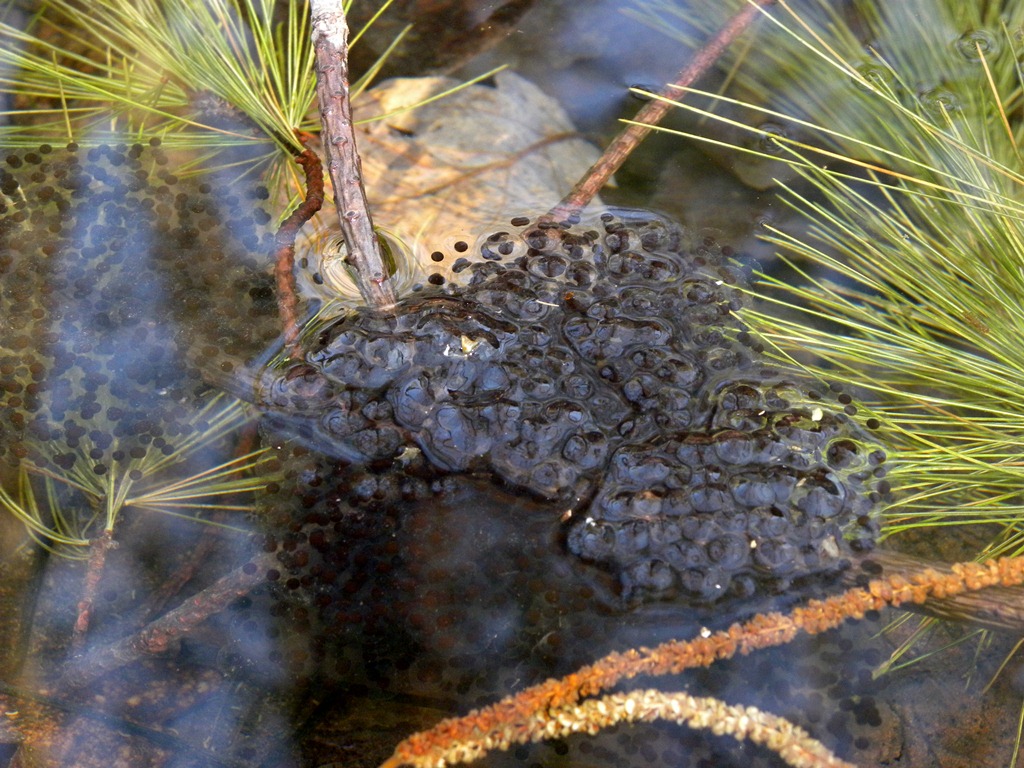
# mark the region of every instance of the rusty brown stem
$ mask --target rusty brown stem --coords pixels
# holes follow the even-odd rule
[[[1024,587],[1018,586],[1009,587],[999,586],[976,592],[967,592],[946,597],[934,597],[919,605],[906,606],[907,610],[940,619],[968,623],[987,628],[1014,632],[1018,634],[1024,633]],[[878,575],[909,577],[926,569],[931,569],[941,574],[953,573],[951,565],[883,549],[878,549],[854,560],[854,564],[841,575],[841,583],[847,587],[862,586],[868,579]]]
[[[661,98],[650,100],[636,115],[633,123],[623,129],[605,149],[602,155],[573,188],[547,215],[556,221],[566,221],[577,217],[655,126],[661,121],[672,105]],[[753,0],[751,4],[736,13],[693,57],[684,69],[680,71],[674,81],[659,92],[659,96],[679,100],[679,88],[687,88],[710,69],[737,37],[749,27],[764,7],[774,4],[777,0]]]
[[[305,176],[305,199],[281,224],[275,236],[275,276],[277,289],[279,314],[282,322],[285,346],[290,348],[298,338],[299,332],[297,313],[298,302],[294,270],[295,239],[299,229],[322,208],[324,200],[324,186],[322,165],[317,155],[308,148],[297,156],[296,160],[303,168]],[[308,137],[298,134],[304,145]]]
[[[379,241],[374,230],[362,181],[361,164],[357,149],[349,99],[347,48],[348,29],[341,0],[311,0],[310,8],[319,108],[322,126],[322,138],[337,214],[348,253],[347,259],[354,269],[357,283],[364,299],[370,307],[380,309],[393,305],[396,301],[396,295],[385,265]]]
[[[267,571],[274,564],[273,555],[259,552],[251,561],[227,574],[205,589],[187,599],[178,607],[150,623],[139,631],[93,651],[74,657],[54,686],[56,690],[79,689],[97,680],[105,674],[148,655],[166,652],[177,641],[188,634],[208,618],[222,611],[235,600],[247,594],[265,580]]]
[[[92,540],[84,580],[82,597],[77,605],[77,615],[71,639],[72,648],[76,650],[83,648],[90,623],[93,609],[109,551],[117,546],[111,530],[105,529],[99,536]]]

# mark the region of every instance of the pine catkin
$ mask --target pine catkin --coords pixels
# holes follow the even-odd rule
[[[929,568],[908,579],[901,576],[884,577],[871,582],[867,587],[854,589],[826,599],[813,600],[785,615],[776,613],[762,614],[705,638],[666,642],[652,649],[644,648],[614,653],[559,680],[552,679],[459,718],[446,719],[432,729],[415,734],[402,742],[381,768],[442,766],[455,763],[454,756],[479,756],[493,748],[505,748],[512,743],[510,733],[546,738],[546,724],[587,696],[591,696],[638,675],[676,674],[686,669],[710,665],[714,661],[789,642],[799,631],[814,635],[834,628],[850,618],[862,618],[867,611],[925,601],[931,597],[945,597],[993,586],[1016,586],[1024,583],[1024,557],[1007,557],[980,563],[956,563],[951,574],[941,574]]]

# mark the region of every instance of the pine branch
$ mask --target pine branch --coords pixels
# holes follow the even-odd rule
[[[247,594],[266,579],[266,572],[276,563],[271,554],[259,553],[251,561],[229,573],[199,593],[187,599],[178,607],[152,622],[136,633],[73,659],[53,687],[57,690],[81,689],[112,671],[148,655],[166,652],[177,640],[188,634],[208,618],[222,611],[235,600]]]
[[[78,613],[72,634],[72,647],[78,650],[83,649],[89,628],[93,608],[105,567],[107,553],[118,546],[113,537],[113,531],[107,527],[90,544],[90,555],[87,561],[87,565],[82,596],[77,606]]]
[[[619,133],[605,149],[601,156],[574,187],[548,215],[556,221],[567,221],[577,217],[584,208],[674,105],[669,99],[691,85],[711,68],[737,37],[745,31],[765,7],[774,4],[777,0],[751,0],[751,4],[734,15],[711,40],[702,47],[679,73],[674,81],[659,92],[659,97],[651,100],[636,114],[634,121]]]
[[[394,305],[396,296],[385,265],[379,241],[374,230],[362,181],[361,164],[357,149],[349,99],[347,52],[348,29],[341,0],[310,0],[312,32],[317,78],[317,93],[322,124],[322,137],[337,214],[348,252],[348,259],[356,272],[356,279],[363,297],[369,306],[380,309]]]

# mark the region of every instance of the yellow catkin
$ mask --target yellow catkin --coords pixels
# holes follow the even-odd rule
[[[795,768],[852,768],[851,764],[842,760],[803,730],[784,719],[753,707],[730,705],[710,697],[697,697],[684,693],[643,690],[617,694],[585,701],[569,709],[551,714],[559,725],[554,736],[561,738],[577,732],[592,733],[620,722],[666,720],[695,728],[711,730],[715,735],[728,735],[740,740],[749,740],[774,751],[789,765]]]
[[[425,768],[448,765],[475,759],[489,750],[506,748],[513,743],[542,739],[560,727],[556,715],[576,706],[579,701],[639,675],[675,674],[689,668],[709,665],[716,660],[790,642],[800,631],[813,635],[835,628],[849,618],[861,618],[867,611],[908,603],[923,603],[931,597],[947,597],[992,586],[1018,586],[1024,583],[1024,557],[1010,557],[979,563],[955,564],[949,574],[927,569],[909,579],[895,575],[874,580],[864,588],[855,588],[834,597],[811,601],[793,610],[788,616],[776,613],[762,614],[705,638],[667,642],[652,649],[644,648],[611,654],[560,680],[552,679],[459,718],[448,718],[433,728],[408,737],[380,768],[398,768],[404,765]],[[829,763],[805,763],[809,765],[825,765]],[[590,700],[578,705],[582,709]]]

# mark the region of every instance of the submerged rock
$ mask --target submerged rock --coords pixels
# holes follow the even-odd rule
[[[606,214],[591,223],[569,227],[514,218],[512,228],[480,238],[472,254],[430,278],[430,287],[401,302],[392,314],[356,309],[324,330],[296,364],[262,374],[256,399],[279,423],[330,455],[360,464],[386,465],[412,446],[443,471],[487,473],[553,503],[567,522],[567,545],[571,553],[618,572],[626,598],[681,596],[698,603],[784,588],[793,580],[842,569],[853,549],[871,547],[879,527],[872,513],[884,490],[884,453],[858,424],[850,401],[769,362],[741,320],[743,274],[721,251],[708,244],[688,250],[678,227],[654,217]],[[455,243],[455,252],[470,254],[468,243]]]

